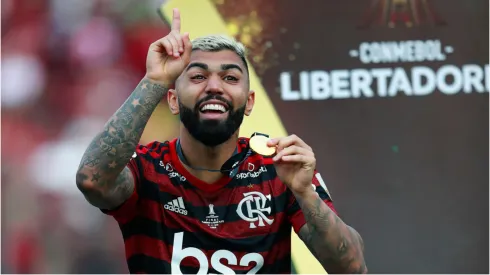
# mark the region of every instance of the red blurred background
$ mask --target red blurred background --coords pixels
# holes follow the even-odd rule
[[[93,0],[2,0],[1,18],[2,28],[2,192],[2,273],[116,273],[127,272],[120,233],[116,223],[86,203],[73,182],[73,176],[81,156],[89,141],[127,97],[144,74],[146,54],[149,44],[168,33],[168,29],[155,12],[163,1]]]

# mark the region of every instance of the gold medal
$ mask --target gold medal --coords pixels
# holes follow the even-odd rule
[[[255,135],[250,138],[249,143],[251,149],[255,152],[261,155],[266,156],[270,156],[276,153],[276,148],[267,146],[267,142],[271,139],[266,136],[262,135]]]

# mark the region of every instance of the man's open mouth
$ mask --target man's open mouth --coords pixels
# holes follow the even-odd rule
[[[215,102],[217,103],[203,103],[199,109],[201,113],[215,113],[220,114],[224,113],[228,111],[228,107],[223,103],[219,103]]]

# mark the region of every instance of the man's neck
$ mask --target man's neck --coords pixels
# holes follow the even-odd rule
[[[186,129],[185,128],[180,131],[180,137],[179,137],[182,150],[186,160],[187,164],[186,164],[181,161],[193,175],[206,182],[212,183],[223,176],[220,172],[213,172],[194,169],[191,167],[215,170],[220,170],[222,166],[228,159],[232,157],[237,145],[238,131],[227,141],[215,147],[210,147],[206,146],[199,141],[192,137]]]

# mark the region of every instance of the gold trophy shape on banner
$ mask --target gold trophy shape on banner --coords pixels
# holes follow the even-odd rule
[[[362,18],[359,28],[368,28],[373,25],[383,25],[394,29],[396,26],[403,25],[408,28],[424,24],[437,25],[445,25],[446,23],[436,12],[430,0],[372,0],[368,8]]]

